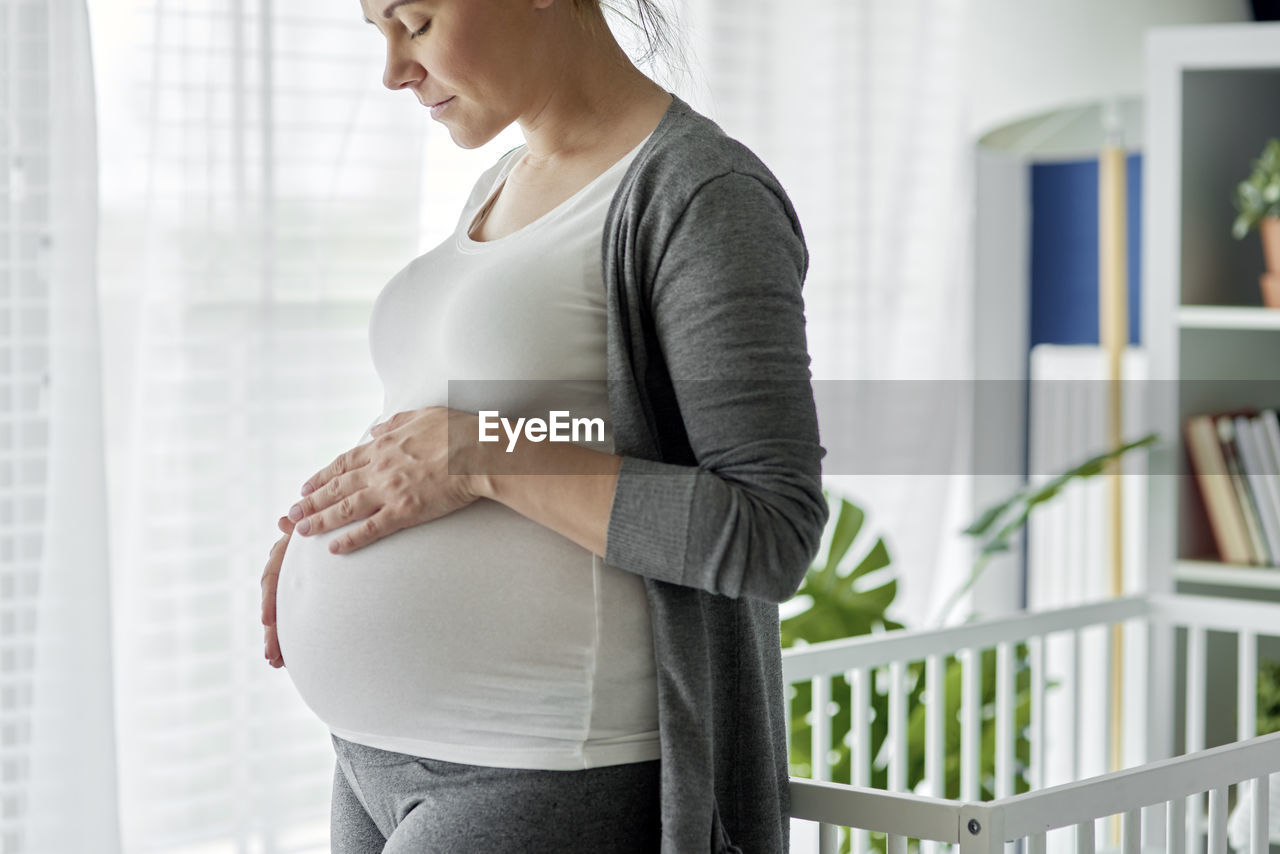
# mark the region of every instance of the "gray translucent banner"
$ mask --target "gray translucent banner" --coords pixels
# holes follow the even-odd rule
[[[1265,408],[1280,408],[1280,380],[1193,380],[1145,381],[1039,380],[1035,381],[686,379],[642,402],[660,425],[675,419],[700,426],[691,437],[693,448],[728,448],[768,439],[790,441],[812,434],[815,411],[822,450],[821,471],[828,475],[1059,474],[1110,449],[1107,442],[1111,398],[1118,391],[1122,409],[1122,444],[1157,432],[1157,442],[1125,454],[1126,474],[1174,475],[1190,473],[1175,433],[1189,414],[1226,412],[1252,415]],[[559,418],[562,436],[570,423],[602,422],[603,432],[575,443],[603,452],[599,458],[583,458],[583,473],[613,473],[617,463],[606,455],[614,451],[608,384],[600,381],[449,381],[449,407],[470,412],[489,412],[489,435],[499,437],[501,447],[551,443],[551,422]],[[491,473],[554,473],[555,463],[514,465],[514,455],[489,453]],[[526,431],[534,418],[546,425],[541,441]],[[613,390],[621,396],[633,392],[629,382]],[[468,442],[478,437],[453,435],[450,442]],[[703,464],[714,469],[716,460],[703,458]]]

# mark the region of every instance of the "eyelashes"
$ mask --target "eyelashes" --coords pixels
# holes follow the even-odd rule
[[[429,19],[420,29],[410,34],[410,38],[414,38],[425,34],[431,26],[431,22]]]

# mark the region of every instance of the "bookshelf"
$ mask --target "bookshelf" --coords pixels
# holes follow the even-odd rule
[[[1146,44],[1147,119],[1144,160],[1143,335],[1150,359],[1152,416],[1165,441],[1151,453],[1146,589],[1161,593],[1184,589],[1244,597],[1280,589],[1280,569],[1235,566],[1218,561],[1208,518],[1185,452],[1181,424],[1189,415],[1250,407],[1280,407],[1280,310],[1262,308],[1258,280],[1264,265],[1256,231],[1240,242],[1231,237],[1233,187],[1244,178],[1269,137],[1280,137],[1280,22],[1160,28],[1148,32]]]

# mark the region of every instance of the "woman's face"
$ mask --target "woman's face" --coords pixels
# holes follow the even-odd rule
[[[535,105],[537,86],[530,69],[539,68],[537,44],[545,42],[546,15],[538,15],[552,0],[360,0],[366,20],[379,29],[385,39],[387,53],[383,82],[389,89],[411,89],[424,106],[432,109],[432,117],[447,127],[456,145],[470,149],[485,144]]]

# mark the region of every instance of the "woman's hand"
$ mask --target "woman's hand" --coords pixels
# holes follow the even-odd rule
[[[284,663],[278,642],[276,630],[276,596],[279,574],[286,547],[295,526],[287,517],[283,516],[278,520],[278,526],[284,534],[272,547],[261,581],[262,595],[262,620],[264,628],[265,657],[270,665],[277,668],[283,667]]]
[[[304,497],[288,513],[296,534],[304,536],[329,531],[366,520],[330,543],[329,550],[336,555],[353,551],[401,529],[439,518],[475,501],[481,494],[478,478],[468,472],[478,471],[478,415],[435,405],[400,413],[371,430],[372,440],[343,454],[307,481],[301,490]]]

